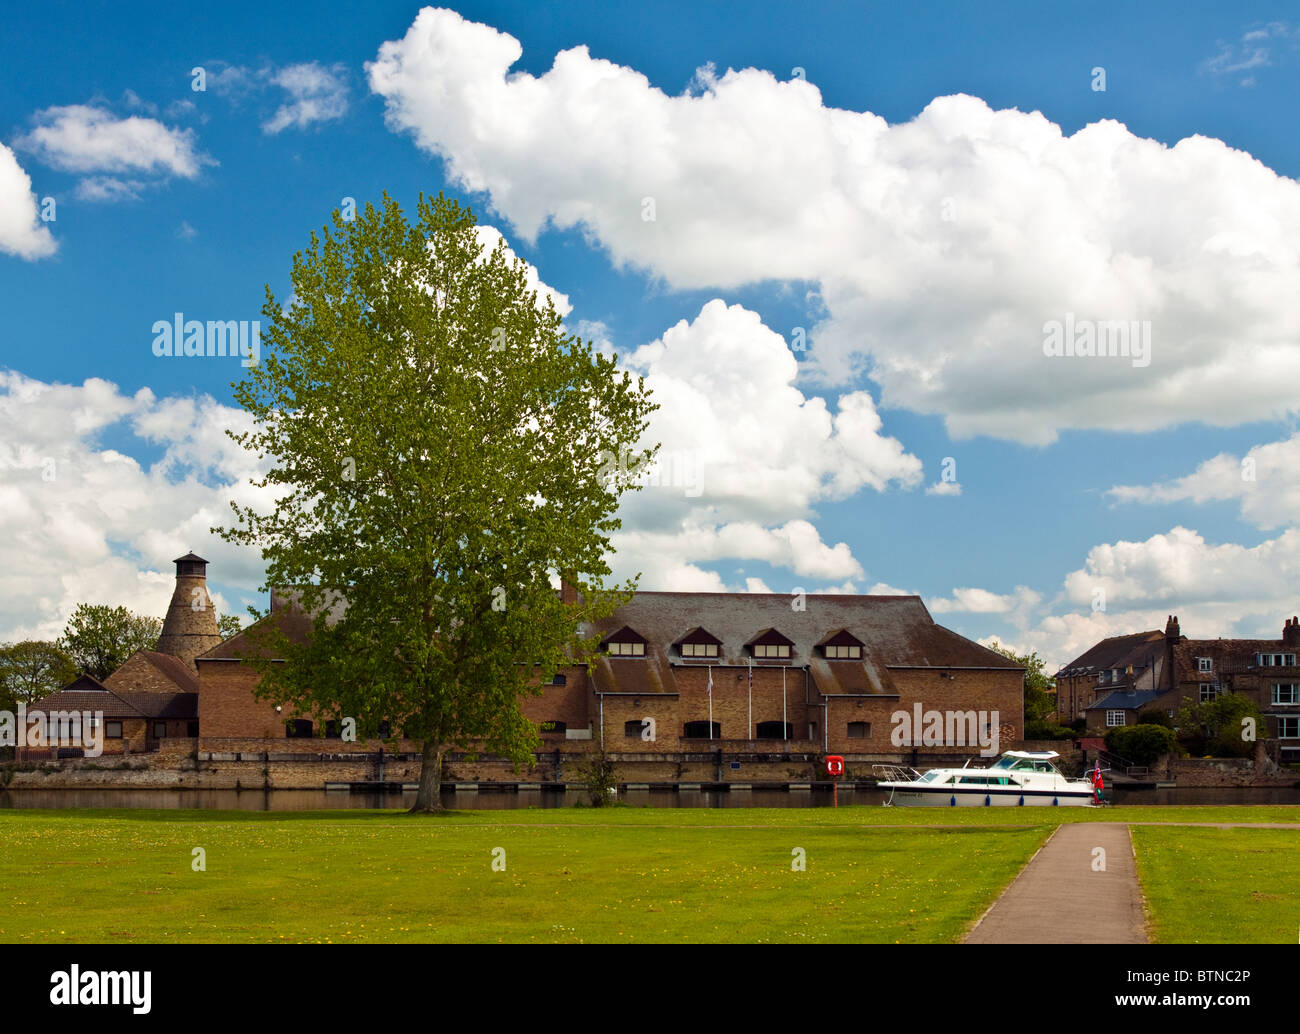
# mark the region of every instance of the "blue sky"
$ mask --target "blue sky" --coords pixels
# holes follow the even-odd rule
[[[641,571],[643,587],[921,592],[940,621],[973,638],[997,637],[1062,662],[1100,637],[1151,626],[1176,609],[1190,635],[1275,633],[1294,608],[1300,468],[1296,393],[1300,136],[1300,19],[1287,4],[1105,4],[1060,11],[1040,4],[748,5],[466,4],[422,24],[415,4],[290,6],[262,3],[188,9],[100,4],[10,13],[1,85],[0,268],[9,318],[0,355],[0,527],[6,539],[0,637],[53,633],[82,598],[162,612],[172,557],[194,547],[213,561],[213,588],[227,610],[258,599],[258,562],[205,535],[245,468],[221,440],[237,361],[155,358],[150,327],[161,318],[258,319],[265,285],[285,297],[291,256],[347,196],[362,204],[388,191],[409,211],[419,191],[461,196],[573,306],[565,322],[626,355],[664,338],[634,362],[686,411],[692,382],[723,393],[706,443],[679,424],[666,429],[671,447],[699,461],[701,494],[629,508],[619,573]],[[1150,320],[1153,361],[1048,359],[1037,350],[1043,322],[1073,310],[1097,320]],[[754,381],[784,391],[785,408],[761,421],[782,445],[769,471],[736,430],[757,409],[722,363],[764,371]],[[772,342],[806,328],[811,345],[789,378]],[[649,192],[659,204],[653,231],[626,214]],[[852,416],[820,436],[814,408]],[[950,457],[961,491],[933,492]],[[566,75],[551,74],[558,54],[582,47]],[[516,63],[498,58],[511,37],[523,48]],[[1238,476],[1245,457],[1257,459],[1255,481]]]

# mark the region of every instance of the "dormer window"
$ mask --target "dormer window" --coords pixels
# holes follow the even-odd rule
[[[770,628],[765,630],[747,644],[753,657],[757,659],[789,659],[792,654],[793,642],[776,630]]]
[[[1204,657],[1197,657],[1198,672],[1213,672],[1212,658]]]
[[[842,628],[825,639],[818,645],[824,657],[830,660],[861,660],[863,652],[862,642]]]
[[[625,626],[605,640],[602,647],[608,655],[619,657],[644,657],[646,650],[646,639],[629,627]]]
[[[717,659],[720,655],[721,641],[716,637],[702,628],[696,627],[686,634],[675,644],[681,656],[687,659]]]

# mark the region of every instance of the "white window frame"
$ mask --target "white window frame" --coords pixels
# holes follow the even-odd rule
[[[1208,657],[1197,657],[1198,672],[1209,673],[1213,671],[1213,659]]]
[[[1210,702],[1222,695],[1221,686],[1217,683],[1208,683],[1201,683],[1199,697],[1200,702]]]
[[[1281,716],[1277,718],[1278,724],[1278,739],[1300,739],[1300,716]],[[1292,730],[1289,734],[1285,731],[1288,727]]]
[[[1275,705],[1300,704],[1300,684],[1294,683],[1276,683],[1272,685],[1271,703]],[[1284,688],[1289,691],[1287,695],[1290,699],[1283,699],[1282,691]]]
[[[1107,728],[1113,728],[1126,726],[1126,712],[1123,710],[1106,710],[1106,724]],[[1119,720],[1115,720],[1117,716]]]

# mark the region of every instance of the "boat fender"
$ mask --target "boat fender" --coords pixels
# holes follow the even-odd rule
[[[1018,806],[1025,806],[1025,801],[1023,794],[1019,796]]]
[[[986,795],[985,806],[991,806],[991,795]]]
[[[1055,797],[1054,797],[1052,802],[1053,806],[1058,806],[1059,804],[1059,798]]]
[[[957,803],[954,793],[950,798],[950,805],[955,807]]]

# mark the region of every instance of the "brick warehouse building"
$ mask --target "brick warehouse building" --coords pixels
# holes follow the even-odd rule
[[[543,743],[539,764],[552,755],[580,754],[595,740],[618,759],[649,764],[720,752],[728,759],[808,762],[830,752],[861,761],[966,756],[978,753],[980,735],[1004,744],[1020,739],[1023,723],[1023,667],[935,623],[918,596],[806,596],[798,610],[785,595],[639,592],[620,611],[582,634],[599,636],[600,652],[591,666],[564,667],[538,697],[524,698],[521,708],[539,727]],[[324,747],[334,754],[378,750],[379,743],[346,743],[310,716],[290,715],[254,695],[258,674],[240,658],[250,646],[243,633],[198,656],[200,754],[226,758],[256,750],[300,751]],[[921,710],[969,714],[965,743],[925,746],[918,734],[901,747],[892,741],[894,713]],[[311,623],[286,594],[272,592],[272,617],[292,640],[309,635]],[[416,745],[402,742],[399,752],[415,752]]]
[[[719,778],[738,769],[755,778],[815,777],[824,754],[843,754],[848,761],[939,761],[972,756],[995,735],[1002,749],[1022,736],[1024,670],[1014,662],[935,623],[918,596],[866,596],[640,592],[610,618],[582,632],[599,638],[600,652],[591,666],[571,665],[520,706],[538,726],[543,743],[533,772],[514,775],[507,763],[450,756],[457,775],[484,781],[561,780],[564,766],[601,742],[627,778],[654,781]],[[251,648],[246,632],[221,642],[211,607],[196,609],[191,601],[206,597],[205,560],[190,554],[177,560],[177,582],[159,650],[136,653],[99,688],[115,693],[111,709],[132,708],[142,716],[122,745],[128,753],[161,753],[199,769],[220,767],[271,785],[313,785],[415,778],[419,745],[406,741],[343,741],[332,723],[288,712],[254,696],[258,672],[241,658]],[[893,741],[894,714],[956,713],[962,743],[923,743],[919,730],[901,746]],[[272,592],[270,618],[297,642],[311,633],[311,621],[284,592]],[[86,705],[88,685],[75,685],[77,706]]]

